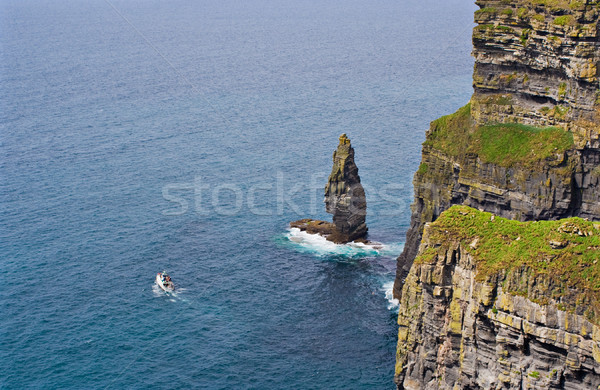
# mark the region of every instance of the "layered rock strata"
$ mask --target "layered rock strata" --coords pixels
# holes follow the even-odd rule
[[[343,133],[339,138],[339,144],[333,155],[333,166],[325,190],[325,199],[326,211],[333,215],[333,223],[309,219],[304,219],[290,223],[290,226],[314,234],[319,234],[336,243],[346,243],[354,241],[366,242],[367,231],[366,220],[366,198],[354,159],[354,151],[349,138]]]
[[[456,204],[462,204],[494,213],[503,217],[524,221],[545,219],[549,220],[577,216],[594,220],[600,220],[600,150],[589,148],[578,150],[572,147],[561,149],[541,159],[537,159],[533,152],[527,156],[528,163],[517,163],[507,166],[486,161],[479,154],[466,152],[453,155],[435,143],[426,141],[423,147],[421,165],[413,180],[415,200],[412,206],[412,217],[404,252],[399,256],[394,293],[396,297],[400,296],[402,281],[407,275],[418,249],[424,224],[435,220],[443,211]],[[434,122],[428,134],[430,141],[438,130],[439,123]],[[465,127],[465,132],[471,127]]]
[[[503,228],[483,235],[481,229],[459,222],[461,218],[440,221],[453,205],[464,205],[496,214],[488,221],[506,221],[497,216],[516,221],[558,220],[562,225],[564,218],[577,217],[600,221],[600,90],[599,86],[600,36],[599,30],[600,2],[589,0],[480,0],[475,19],[478,24],[473,33],[475,65],[473,99],[456,113],[433,121],[423,146],[421,165],[414,178],[415,199],[405,248],[398,260],[394,294],[400,301],[396,380],[399,389],[525,389],[598,389],[600,385],[600,338],[598,308],[600,247],[597,224],[592,230],[596,238],[573,252],[573,240],[556,231],[541,245],[536,224],[525,224],[520,236],[510,237]],[[523,245],[522,252],[513,252],[512,267],[498,260],[517,242]],[[493,252],[478,249],[492,238],[501,238]],[[543,246],[542,254],[528,250]],[[476,212],[466,212],[476,218]]]
[[[363,239],[367,236],[366,215],[366,202],[365,193],[358,174],[358,169],[354,160],[354,150],[348,137],[343,133],[339,139],[339,144],[333,155],[333,166],[325,190],[325,199],[326,211],[333,215],[333,222],[335,229],[329,239],[335,242],[348,242],[359,239]]]
[[[474,77],[473,116],[478,123],[501,122],[515,122],[537,125],[558,125],[573,132],[577,146],[599,147],[600,121],[598,106],[598,86],[600,54],[600,31],[599,27],[600,7],[598,1],[522,0],[513,1],[493,0],[480,0],[476,3],[482,8],[475,13],[476,27],[473,34],[475,64]]]
[[[422,153],[421,166],[414,178],[415,198],[405,249],[398,260],[394,296],[400,297],[402,284],[417,252],[424,224],[433,221],[452,204],[465,204],[517,220],[552,219],[577,216],[596,220],[600,218],[600,144],[597,137],[600,132],[600,90],[599,86],[600,36],[599,30],[600,4],[596,1],[538,0],[520,0],[509,2],[501,0],[480,0],[475,19],[478,24],[473,33],[475,65],[474,78],[474,94],[469,105],[452,116],[432,122]],[[539,144],[532,144],[531,156],[511,163],[492,161],[483,157],[481,151],[468,147],[468,141],[476,145],[483,137],[468,138],[482,126],[513,122],[537,126],[553,125],[563,129],[572,137],[571,145],[559,147],[554,155],[535,156]],[[435,141],[444,135],[464,142],[459,146]],[[500,127],[497,132],[507,131]]]
[[[454,206],[433,223],[426,226],[419,252],[403,286],[399,310],[399,333],[395,379],[399,389],[597,389],[600,385],[600,225],[575,218],[553,222],[521,223],[507,220],[463,206]]]

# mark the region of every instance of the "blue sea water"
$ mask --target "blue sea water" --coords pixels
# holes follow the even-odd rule
[[[3,0],[0,4],[0,268],[2,314],[0,318],[0,387],[8,389],[161,388],[189,389],[392,389],[396,334],[394,307],[386,297],[409,222],[412,176],[419,163],[420,145],[430,121],[463,105],[471,94],[470,36],[475,5],[463,0],[340,0],[250,1],[134,0]],[[327,218],[321,199],[339,134],[350,136],[367,196],[370,238],[383,244],[382,249],[333,245],[286,230],[289,221],[305,217]],[[163,294],[152,284],[156,273],[167,269],[178,287],[176,294]]]

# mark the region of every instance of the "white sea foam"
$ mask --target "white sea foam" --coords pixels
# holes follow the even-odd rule
[[[400,254],[404,247],[403,243],[386,244],[378,243],[366,244],[353,242],[345,244],[336,244],[317,234],[310,234],[297,228],[290,228],[285,235],[286,239],[299,251],[321,257],[330,256],[341,256],[349,258],[372,257],[388,257],[395,258]],[[387,308],[394,311],[398,311],[399,301],[393,298],[393,287],[394,283],[392,271],[387,271],[385,276],[379,276],[385,280],[380,281],[380,290],[384,295],[388,303]]]
[[[160,289],[158,285],[155,283],[153,283],[151,288],[154,296],[157,297],[162,296],[164,291]]]
[[[311,253],[318,256],[340,255],[349,257],[378,256],[381,252],[384,245],[369,245],[362,243],[353,242],[345,244],[337,244],[327,240],[326,238],[318,234],[310,234],[297,228],[291,228],[286,235],[286,238],[304,252]]]
[[[153,283],[152,286],[152,291],[154,296],[157,297],[161,297],[168,296],[170,301],[174,302],[178,299],[182,300],[183,299],[178,297],[178,292],[180,292],[184,290],[182,289],[179,291],[171,291],[167,292],[163,290],[155,283]]]
[[[348,257],[383,256],[390,256],[395,257],[399,255],[403,248],[403,244],[390,244],[374,243],[368,244],[353,242],[342,244],[337,244],[327,240],[324,236],[317,234],[310,234],[297,228],[290,228],[284,236],[299,249],[304,252],[313,254],[317,256],[328,256],[335,255]]]
[[[392,310],[397,311],[399,306],[399,302],[397,299],[393,298],[393,288],[394,282],[393,280],[383,284],[383,290],[385,294],[385,296],[388,301],[388,310]]]

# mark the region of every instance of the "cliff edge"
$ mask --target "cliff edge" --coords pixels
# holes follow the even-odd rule
[[[455,206],[445,212],[433,223],[426,225],[419,253],[404,284],[399,309],[399,333],[395,379],[400,389],[534,389],[598,389],[600,383],[600,225],[574,217],[566,220],[522,223],[501,218],[463,206]]]

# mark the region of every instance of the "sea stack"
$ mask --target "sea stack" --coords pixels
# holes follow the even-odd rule
[[[361,184],[354,158],[354,151],[349,138],[343,133],[339,138],[339,144],[333,155],[333,166],[325,190],[325,197],[326,211],[333,215],[334,229],[328,240],[338,243],[343,243],[358,240],[365,239],[367,234],[366,217],[366,201],[364,189]]]
[[[339,138],[339,144],[333,155],[333,166],[325,190],[325,197],[326,211],[333,215],[333,223],[309,219],[304,219],[290,223],[291,228],[297,228],[312,234],[321,234],[330,241],[337,243],[347,243],[353,241],[367,243],[366,208],[366,201],[364,189],[361,184],[357,166],[354,161],[354,150],[346,134],[342,134]]]

